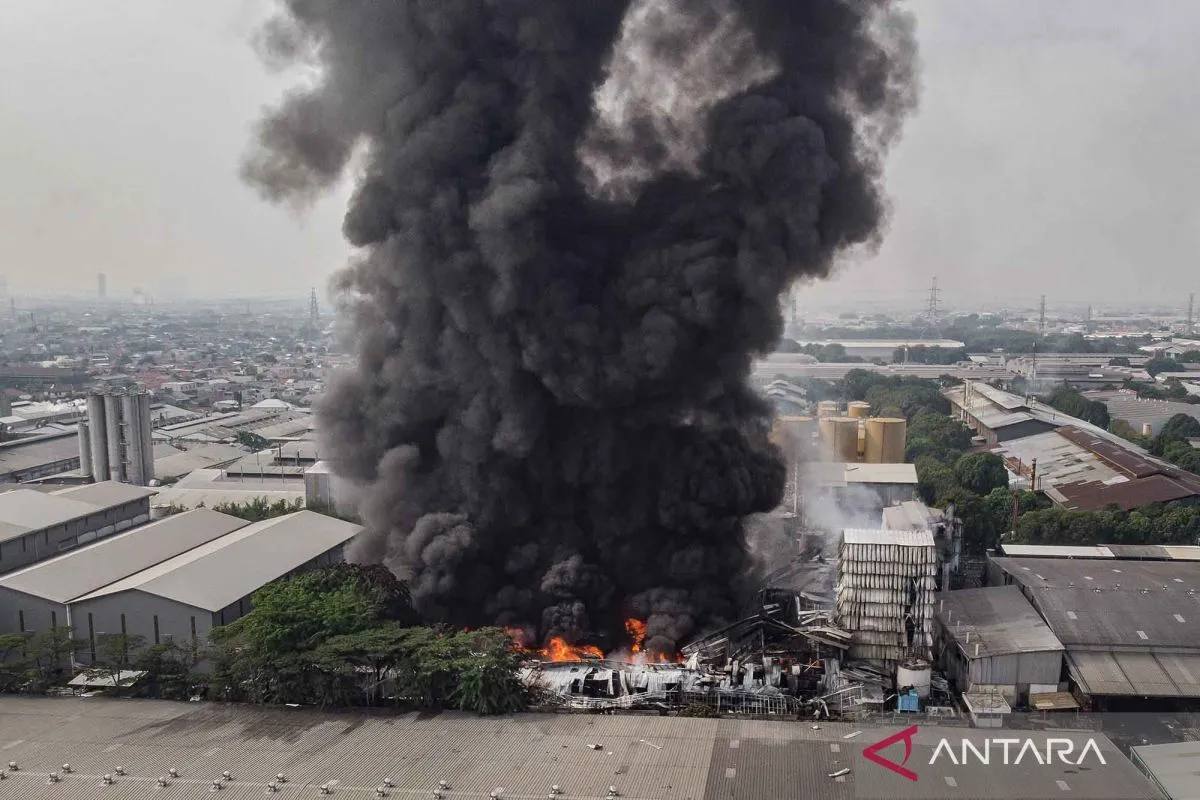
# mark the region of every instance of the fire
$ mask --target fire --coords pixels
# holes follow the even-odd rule
[[[641,652],[646,633],[646,622],[633,618],[629,618],[625,620],[624,625],[626,631],[630,637],[631,641],[630,651],[633,655]]]
[[[603,653],[598,647],[591,645],[572,645],[560,637],[552,637],[547,645],[539,651],[546,660],[557,662],[562,661],[574,661],[586,658],[603,658]]]

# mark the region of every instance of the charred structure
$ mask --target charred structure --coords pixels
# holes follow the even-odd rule
[[[768,406],[746,386],[752,355],[770,350],[783,331],[778,297],[797,279],[824,276],[839,252],[876,242],[884,215],[882,160],[913,100],[913,41],[909,19],[882,0],[637,0],[449,0],[342,4],[289,0],[260,38],[269,60],[308,62],[318,78],[267,115],[243,172],[267,197],[301,202],[338,181],[353,157],[359,177],[343,228],[360,253],[338,280],[353,328],[358,368],[334,382],[320,407],[322,452],[357,489],[359,509],[372,533],[356,558],[384,562],[409,581],[421,611],[449,623],[516,625],[541,642],[555,636],[609,646],[622,639],[625,617],[646,619],[646,649],[670,652],[699,626],[737,618],[737,585],[749,566],[742,520],[779,502],[785,471],[768,440]]]

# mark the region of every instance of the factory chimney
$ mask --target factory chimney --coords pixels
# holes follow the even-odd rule
[[[154,465],[151,432],[150,399],[147,391],[138,387],[126,390],[92,391],[87,398],[87,420],[79,425],[80,471],[86,477],[90,477],[96,482],[112,480],[147,486],[154,477]]]

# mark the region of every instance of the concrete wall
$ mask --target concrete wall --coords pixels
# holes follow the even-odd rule
[[[0,586],[0,634],[9,634],[23,632],[37,632],[49,629],[54,626],[66,626],[68,617],[66,605],[61,604]]]
[[[197,654],[207,646],[208,635],[214,625],[214,615],[209,611],[136,590],[130,590],[70,604],[70,619],[76,637],[92,644],[103,634],[119,634],[123,632],[130,636],[142,636],[147,647],[156,643],[155,626],[157,620],[158,642],[163,643],[169,638],[185,650],[192,647],[194,625]],[[90,647],[86,647],[76,656],[81,663],[87,664],[92,662]],[[121,626],[124,615],[124,630]]]
[[[149,521],[149,497],[140,499],[57,525],[34,531],[0,544],[0,573],[8,572],[56,555],[62,552]]]
[[[155,617],[157,617],[158,641],[165,642],[168,636],[185,649],[192,647],[194,626],[196,652],[202,652],[208,645],[208,637],[213,627],[229,624],[252,610],[251,596],[259,587],[217,612],[191,606],[138,590],[130,590],[70,604],[70,618],[77,637],[88,641],[103,634],[124,633],[143,637],[147,646],[155,644]],[[343,548],[339,546],[325,552],[281,578],[344,561]],[[86,649],[78,657],[82,663],[91,663],[90,651]],[[121,625],[124,614],[124,631]]]

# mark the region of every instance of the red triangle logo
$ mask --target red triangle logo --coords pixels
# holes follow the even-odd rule
[[[914,782],[918,780],[917,774],[903,766],[908,760],[912,752],[912,740],[918,730],[918,726],[913,725],[865,748],[863,754],[867,759]],[[903,760],[897,763],[881,755],[879,752],[900,741],[904,741],[905,750]]]

